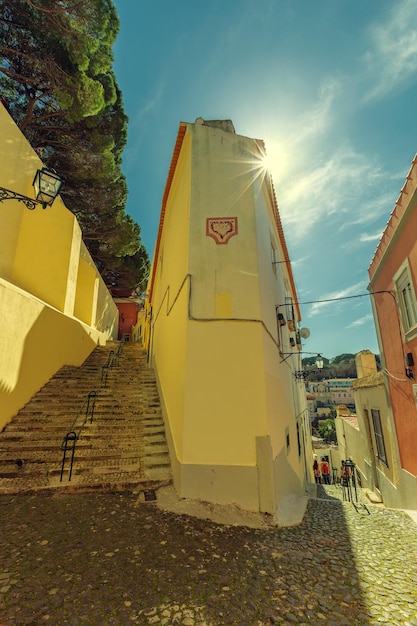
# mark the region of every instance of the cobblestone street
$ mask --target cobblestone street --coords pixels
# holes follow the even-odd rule
[[[405,513],[368,505],[356,507],[340,500],[340,487],[326,487],[325,499],[310,499],[303,524],[288,528],[255,528],[219,525],[212,522],[161,510],[156,504],[140,502],[134,494],[32,495],[0,496],[1,524],[0,624],[4,626],[35,625],[103,626],[133,624],[198,626],[292,624],[341,626],[359,624],[417,625],[417,526]]]

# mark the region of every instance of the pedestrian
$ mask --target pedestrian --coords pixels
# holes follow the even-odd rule
[[[330,469],[329,464],[324,456],[321,458],[320,469],[321,473],[324,483],[325,484],[330,485],[331,481],[330,480]]]
[[[348,486],[349,482],[350,475],[350,471],[349,467],[345,466],[345,462],[346,461],[342,460],[341,465],[341,476],[340,474],[341,480],[341,485],[344,487]]]
[[[319,464],[317,460],[317,456],[315,454],[314,456],[313,469],[315,481],[316,484],[321,484],[321,475],[320,468]]]

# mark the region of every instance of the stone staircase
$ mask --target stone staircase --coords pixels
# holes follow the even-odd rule
[[[105,346],[96,348],[81,367],[65,366],[25,405],[0,434],[0,493],[17,493],[35,491],[71,491],[110,490],[143,492],[151,497],[153,491],[173,481],[160,404],[154,372],[147,366],[145,350],[138,344],[110,342]],[[67,433],[72,430],[79,436],[76,442],[72,474],[70,478],[71,450],[67,451],[65,467],[61,478],[63,454],[61,445]],[[87,396],[93,389],[96,393],[93,418],[90,422],[91,409],[86,419]],[[95,398],[90,397],[90,409]],[[79,433],[81,425],[86,418],[85,425]],[[71,426],[78,415],[76,424]]]

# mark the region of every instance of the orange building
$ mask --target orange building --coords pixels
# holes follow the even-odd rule
[[[399,487],[407,497],[407,502],[417,501],[417,406],[417,302],[416,297],[417,273],[417,157],[416,155],[368,270],[370,279],[369,289],[373,294],[372,300],[386,391],[390,401],[392,415],[385,420],[379,418],[373,426],[376,430],[377,454],[379,461],[387,466],[391,463],[398,464],[398,484],[392,486],[398,491]],[[390,428],[389,419],[393,422],[396,442],[394,459],[387,459],[385,439]]]
[[[118,337],[119,341],[122,337],[127,336],[131,337],[133,327],[137,324],[139,311],[143,308],[141,304],[135,300],[128,298],[114,298],[114,301],[118,309],[119,314]]]

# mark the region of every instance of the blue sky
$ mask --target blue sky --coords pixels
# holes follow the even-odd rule
[[[164,186],[180,121],[194,122],[197,117],[209,119],[232,119],[237,133],[265,141],[300,303],[366,293],[368,268],[380,236],[397,199],[417,149],[417,0],[211,0],[207,3],[196,0],[114,0],[122,23],[115,47],[115,69],[129,119],[129,137],[123,165],[129,188],[127,212],[140,224],[143,242],[152,258]],[[319,352],[328,358],[343,353],[369,349],[378,353],[369,296],[327,303],[301,304],[302,324],[312,332],[302,348],[307,352]]]

